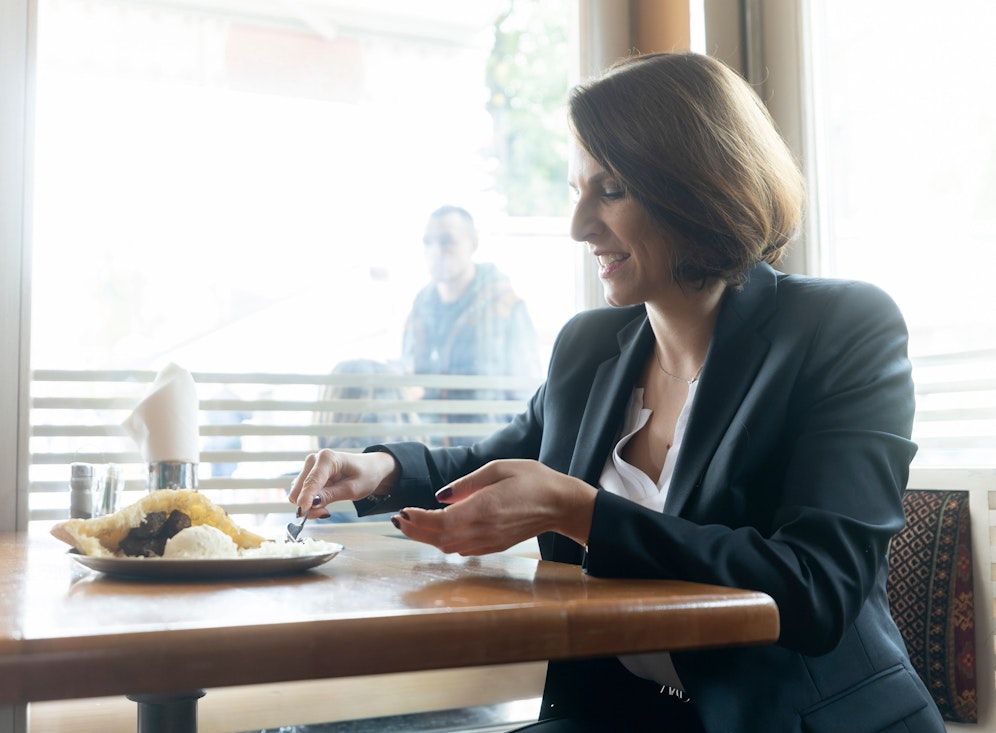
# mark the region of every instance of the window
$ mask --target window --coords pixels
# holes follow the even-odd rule
[[[566,213],[562,111],[547,100],[562,100],[568,82],[566,13],[542,58],[551,65],[528,90],[521,55],[537,53],[537,37],[522,28],[546,7],[546,31],[554,2],[324,3],[310,14],[288,15],[288,3],[140,3],[109,0],[40,0],[38,20],[31,367],[158,368],[169,359],[196,370],[325,371],[346,358],[397,358],[404,315],[427,276],[420,243],[427,214],[442,203],[461,204],[474,213],[482,231],[480,259],[498,263],[526,299],[547,342],[574,305],[573,255],[565,230],[547,222]],[[541,176],[512,157],[537,150],[550,151]],[[534,108],[516,116],[525,103],[498,97],[519,92]],[[565,240],[538,247],[529,234]],[[535,181],[530,200],[522,201],[521,183]],[[516,137],[538,138],[531,148]]]
[[[811,180],[816,189],[822,273],[878,283],[897,300],[908,321],[918,401],[914,438],[921,446],[914,465],[927,466],[996,466],[996,304],[991,281],[996,258],[996,98],[989,92],[996,51],[987,36],[996,23],[996,5],[986,0],[958,0],[915,8],[899,0],[821,0],[810,5],[811,50],[816,152]]]
[[[210,379],[199,386],[199,398],[224,406],[211,414],[235,422],[202,430],[203,450],[221,451],[212,465],[202,464],[201,478],[234,498],[242,486],[286,484],[285,473],[316,445],[308,435],[275,436],[283,422],[312,421],[313,413],[301,407],[321,396],[321,385],[292,375],[326,375],[339,365],[365,359],[393,366],[400,361],[405,316],[429,276],[421,242],[429,212],[448,203],[472,212],[481,237],[475,261],[494,264],[524,301],[538,336],[537,365],[544,363],[557,330],[577,308],[579,247],[567,235],[566,140],[563,105],[570,75],[572,6],[567,0],[436,1],[415,3],[345,0],[305,6],[280,2],[127,2],[123,0],[38,0],[33,173],[31,367],[36,376],[72,369],[73,374],[34,380],[31,450],[31,517],[54,517],[66,509],[67,460],[126,460],[135,447],[115,429],[141,392],[131,382],[174,362],[194,373],[284,375],[267,381]],[[266,451],[272,460],[236,466],[224,452],[234,447]],[[287,407],[246,415],[236,403],[263,399]],[[66,394],[93,397],[97,410],[66,410]],[[141,488],[141,466],[133,465],[128,485]]]

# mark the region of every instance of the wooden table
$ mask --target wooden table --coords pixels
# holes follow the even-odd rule
[[[44,533],[0,533],[0,708],[15,719],[26,702],[114,695],[165,694],[237,685],[653,651],[764,643],[778,638],[778,612],[771,598],[761,593],[674,581],[609,580],[587,576],[577,567],[504,554],[470,559],[444,555],[433,547],[355,526],[327,526],[317,536],[346,545],[344,551],[329,563],[300,574],[266,578],[199,581],[123,581],[79,567],[67,554],[67,547]]]

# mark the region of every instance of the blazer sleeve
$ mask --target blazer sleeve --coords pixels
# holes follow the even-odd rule
[[[359,516],[396,511],[406,507],[416,506],[433,509],[445,507],[434,499],[434,492],[452,481],[465,475],[493,460],[505,458],[536,459],[543,436],[542,409],[544,401],[545,385],[541,385],[529,401],[524,412],[518,415],[507,425],[490,436],[470,446],[431,448],[422,443],[413,441],[372,445],[362,452],[386,452],[395,457],[400,469],[400,478],[387,500],[375,503],[363,500],[354,502]]]
[[[901,495],[916,446],[910,441],[914,402],[905,323],[893,301],[875,287],[858,283],[812,288],[795,300],[781,303],[776,316],[759,330],[771,344],[748,393],[678,516],[653,512],[605,491],[598,492],[585,562],[586,571],[597,576],[675,578],[758,590],[772,595],[782,615],[781,645],[814,656],[831,650],[855,620],[876,583],[882,582],[890,539],[904,524]],[[706,375],[699,390],[711,389]]]

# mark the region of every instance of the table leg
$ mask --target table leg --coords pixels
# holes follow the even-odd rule
[[[27,733],[27,703],[15,703],[13,704],[0,704],[0,731],[7,733]]]
[[[205,695],[205,689],[171,693],[158,693],[127,695],[128,699],[138,703],[138,733],[197,733],[197,700]]]

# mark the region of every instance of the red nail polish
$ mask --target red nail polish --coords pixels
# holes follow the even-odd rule
[[[447,486],[439,490],[435,495],[436,499],[442,501],[451,498],[453,492],[451,487]]]
[[[317,506],[321,504],[322,500],[321,496],[320,495],[316,495],[312,500],[312,504],[313,506]]]
[[[400,529],[400,522],[397,517],[391,517],[390,521],[394,526],[396,529]]]
[[[406,511],[402,510],[399,513],[400,517],[407,521],[410,521],[410,516]]]

